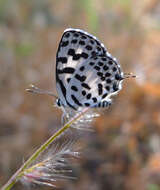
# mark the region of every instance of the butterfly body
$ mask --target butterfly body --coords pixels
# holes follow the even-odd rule
[[[76,29],[68,29],[64,31],[64,32],[59,45],[56,58],[56,85],[59,98],[57,101],[57,106],[68,107],[75,109],[73,110],[78,110],[83,107],[106,107],[110,105],[111,101],[110,97],[116,94],[121,89],[123,78],[123,73],[116,59],[111,56],[107,51],[103,44],[94,36],[82,30]]]

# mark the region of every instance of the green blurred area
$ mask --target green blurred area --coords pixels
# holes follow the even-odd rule
[[[0,149],[1,153],[0,166],[0,184],[4,184],[7,180],[14,172],[23,163],[22,159],[26,158],[60,126],[61,111],[52,107],[54,100],[48,97],[36,96],[26,93],[25,90],[31,82],[44,89],[49,89],[56,94],[55,68],[56,60],[56,53],[60,39],[65,28],[79,28],[95,35],[102,41],[112,55],[117,58],[125,73],[132,72],[139,77],[136,79],[125,80],[122,91],[117,96],[113,98],[113,104],[109,110],[102,110],[101,117],[97,119],[93,126],[95,129],[95,133],[88,133],[85,142],[87,147],[84,151],[84,156],[75,172],[78,176],[78,180],[66,182],[64,189],[111,190],[140,190],[144,189],[149,190],[156,190],[160,189],[160,82],[160,0],[137,0],[133,1],[129,0],[82,0],[78,1],[72,0],[36,0],[32,1],[26,0],[0,0],[0,111]],[[50,189],[48,188],[39,186],[32,189]],[[15,189],[25,189],[25,186],[19,185]]]

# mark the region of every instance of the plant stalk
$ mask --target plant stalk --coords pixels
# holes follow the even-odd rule
[[[89,108],[85,108],[83,111],[77,114],[68,122],[61,128],[55,133],[34,153],[33,154],[17,171],[16,172],[8,181],[1,189],[2,190],[10,190],[15,183],[22,177],[23,177],[25,169],[41,154],[39,153],[42,153],[54,140],[64,132],[70,127],[71,127],[71,125],[79,119],[87,112]]]

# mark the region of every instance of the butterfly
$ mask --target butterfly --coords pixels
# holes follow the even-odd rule
[[[111,103],[111,96],[116,94],[120,91],[122,87],[122,83],[124,76],[120,66],[115,58],[108,52],[103,44],[94,36],[82,30],[69,28],[65,30],[60,41],[56,56],[56,86],[59,97],[57,100],[57,105],[63,107],[68,107],[73,109],[78,110],[83,107],[89,107],[93,108],[98,107],[108,107]]]

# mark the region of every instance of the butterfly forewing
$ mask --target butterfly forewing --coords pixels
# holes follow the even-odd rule
[[[56,75],[57,89],[61,103],[64,107],[68,106],[77,109],[80,107],[95,107],[105,105],[101,102],[109,100],[109,97],[120,90],[121,85],[120,85],[123,74],[117,62],[107,51],[102,43],[95,37],[81,30],[75,29],[67,29],[64,33],[60,42],[59,47],[57,53]]]

